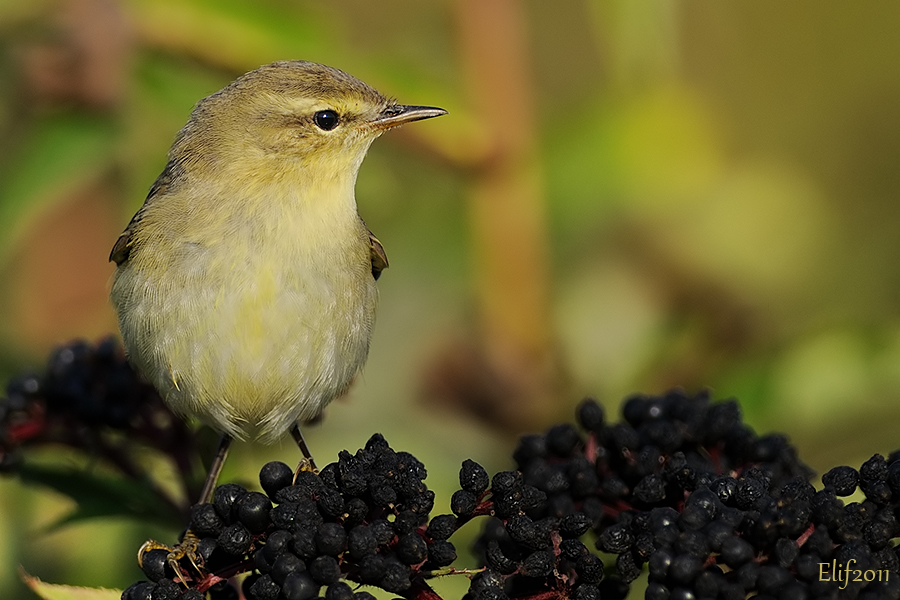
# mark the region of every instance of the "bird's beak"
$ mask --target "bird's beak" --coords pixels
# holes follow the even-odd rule
[[[447,114],[447,111],[441,108],[425,106],[397,105],[391,105],[384,109],[374,120],[370,122],[370,127],[375,130],[380,132],[410,122],[427,119]]]

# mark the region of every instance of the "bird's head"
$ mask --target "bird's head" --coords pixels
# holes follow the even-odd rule
[[[445,110],[433,107],[401,105],[387,98],[365,83],[337,69],[307,61],[282,61],[261,67],[244,75],[220,91],[200,101],[173,146],[172,156],[190,168],[191,164],[216,171],[244,167],[256,171],[261,168],[288,169],[299,168],[307,171],[354,175],[372,141],[386,130],[402,124],[446,114]]]

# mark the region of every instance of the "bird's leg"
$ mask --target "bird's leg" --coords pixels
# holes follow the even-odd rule
[[[144,553],[152,550],[163,549],[168,551],[167,562],[182,583],[188,586],[183,569],[179,563],[182,558],[187,558],[198,574],[202,575],[203,571],[198,564],[198,556],[197,551],[199,539],[189,528],[185,533],[182,541],[173,547],[169,547],[152,540],[147,541],[138,551],[138,563],[142,566]],[[201,492],[198,504],[211,503],[218,478],[224,465],[232,439],[228,434],[222,434],[217,451],[210,466],[208,474]]]
[[[291,430],[291,434],[304,456],[298,464],[294,478],[296,481],[296,475],[302,471],[310,471],[314,473],[318,473],[318,469],[312,455],[300,429],[299,425],[295,424]]]
[[[198,503],[207,503],[211,502],[218,478],[224,465],[233,438],[227,434],[223,433],[215,456],[210,466],[209,472],[205,481]]]

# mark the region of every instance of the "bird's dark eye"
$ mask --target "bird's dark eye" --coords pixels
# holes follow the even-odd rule
[[[329,131],[335,128],[339,122],[339,116],[334,110],[322,110],[314,113],[314,122],[321,130]]]

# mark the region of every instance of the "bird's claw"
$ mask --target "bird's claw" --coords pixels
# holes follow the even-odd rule
[[[316,466],[312,459],[304,457],[299,461],[294,473],[293,482],[294,484],[300,472],[311,472],[317,475],[319,474],[319,470]]]
[[[204,562],[198,553],[199,538],[188,529],[181,542],[172,547],[153,540],[148,540],[138,549],[138,564],[143,569],[143,558],[146,553],[153,550],[165,550],[169,553],[166,558],[168,564],[183,585],[189,587],[185,572],[179,562],[186,557],[198,575],[202,576],[204,572],[200,565]]]

